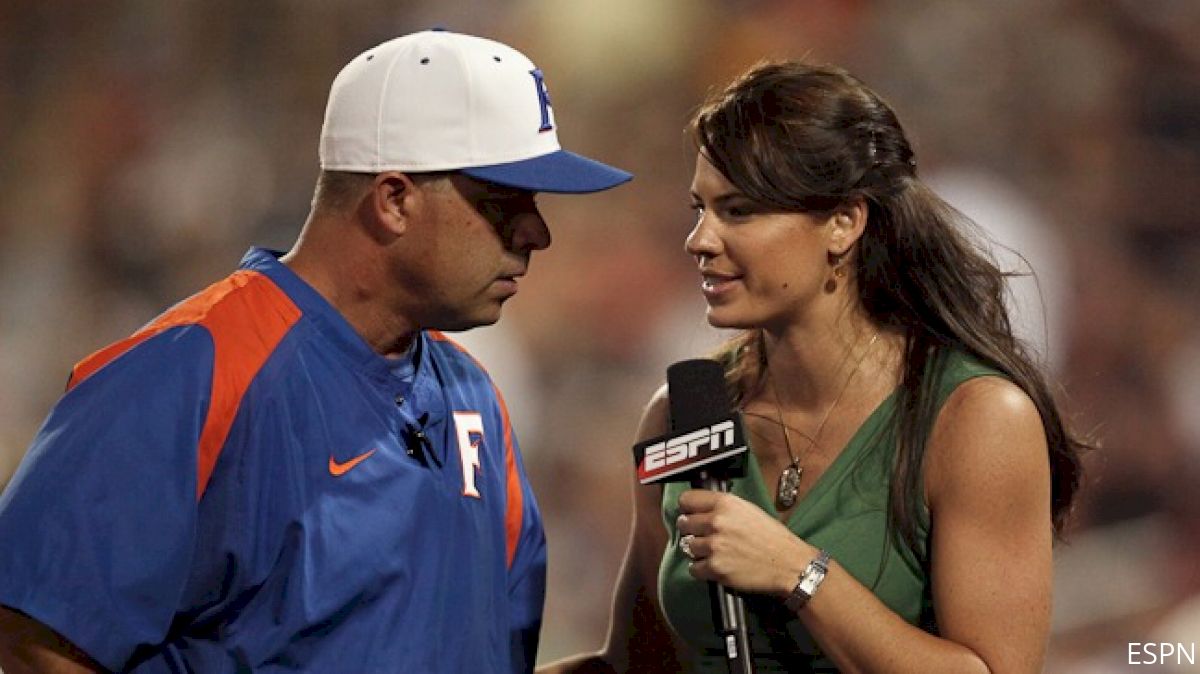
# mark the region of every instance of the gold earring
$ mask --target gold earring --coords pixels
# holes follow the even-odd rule
[[[844,259],[844,254],[839,254],[829,253],[829,261],[832,266],[832,277],[828,278],[824,286],[825,293],[833,293],[837,288],[839,278],[844,280],[846,273]]]

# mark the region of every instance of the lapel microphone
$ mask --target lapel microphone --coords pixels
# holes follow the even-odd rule
[[[429,417],[429,413],[425,412],[417,418],[416,423],[406,422],[403,437],[406,453],[420,462],[423,466],[428,467],[431,459],[439,468],[444,467],[434,450],[431,439],[424,433]]]

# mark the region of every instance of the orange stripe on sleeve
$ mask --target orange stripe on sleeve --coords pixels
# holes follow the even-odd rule
[[[244,394],[261,367],[290,328],[301,317],[301,312],[280,288],[258,271],[240,270],[170,309],[150,324],[130,337],[100,350],[81,361],[74,369],[67,388],[73,388],[109,363],[147,339],[175,327],[200,324],[208,330],[214,342],[214,358],[209,407],[198,445],[196,498],[200,498],[212,473]]]
[[[197,484],[197,500],[201,497],[213,470],[246,390],[268,358],[302,313],[285,293],[265,276],[257,272],[243,270],[230,277],[242,286],[242,290],[212,307],[202,322],[213,335],[215,353],[214,372],[210,408],[199,440]]]
[[[75,366],[67,386],[68,391],[114,360],[144,341],[172,328],[200,323],[208,312],[231,291],[245,283],[238,283],[239,276],[252,272],[236,272],[236,273],[172,307],[130,337],[103,348],[86,357]]]
[[[505,522],[506,536],[507,566],[511,568],[523,528],[523,493],[512,435],[512,427],[507,408],[499,389],[492,385],[501,410],[504,430],[506,481],[507,498]]]
[[[524,503],[523,492],[516,459],[516,453],[513,441],[512,425],[504,398],[498,388],[493,383],[493,390],[500,408],[504,432],[506,481],[506,514],[505,518],[507,565],[511,568],[523,527]],[[487,369],[462,346],[439,331],[430,330],[426,333],[435,341],[446,342],[470,358],[485,373]]]
[[[156,322],[140,330],[132,336],[103,348],[86,357],[74,366],[66,388],[69,391],[107,364],[145,340],[175,325],[186,324],[190,321],[161,326]],[[160,321],[165,319],[170,312],[157,319]]]

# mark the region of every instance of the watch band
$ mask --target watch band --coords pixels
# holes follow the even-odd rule
[[[785,601],[785,606],[794,613],[799,612],[810,600],[822,583],[827,573],[831,557],[826,550],[818,550],[818,554],[798,577],[798,581]]]

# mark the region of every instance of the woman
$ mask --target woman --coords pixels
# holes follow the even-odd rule
[[[963,219],[918,180],[913,152],[894,113],[875,93],[841,69],[787,62],[759,65],[741,76],[699,110],[689,127],[698,151],[692,192],[698,220],[685,245],[698,264],[711,325],[743,331],[717,353],[751,439],[747,473],[727,495],[680,486],[636,487],[634,529],[616,592],[608,643],[602,652],[555,663],[544,671],[726,671],[709,606],[707,581],[715,581],[744,594],[757,671],[922,672],[1039,672],[1049,629],[1053,538],[1061,530],[1081,475],[1077,453],[1084,446],[1065,430],[1044,378],[1012,333],[1003,303],[1004,274],[963,236]],[[647,407],[638,434],[643,440],[667,432],[667,393],[661,390]]]

